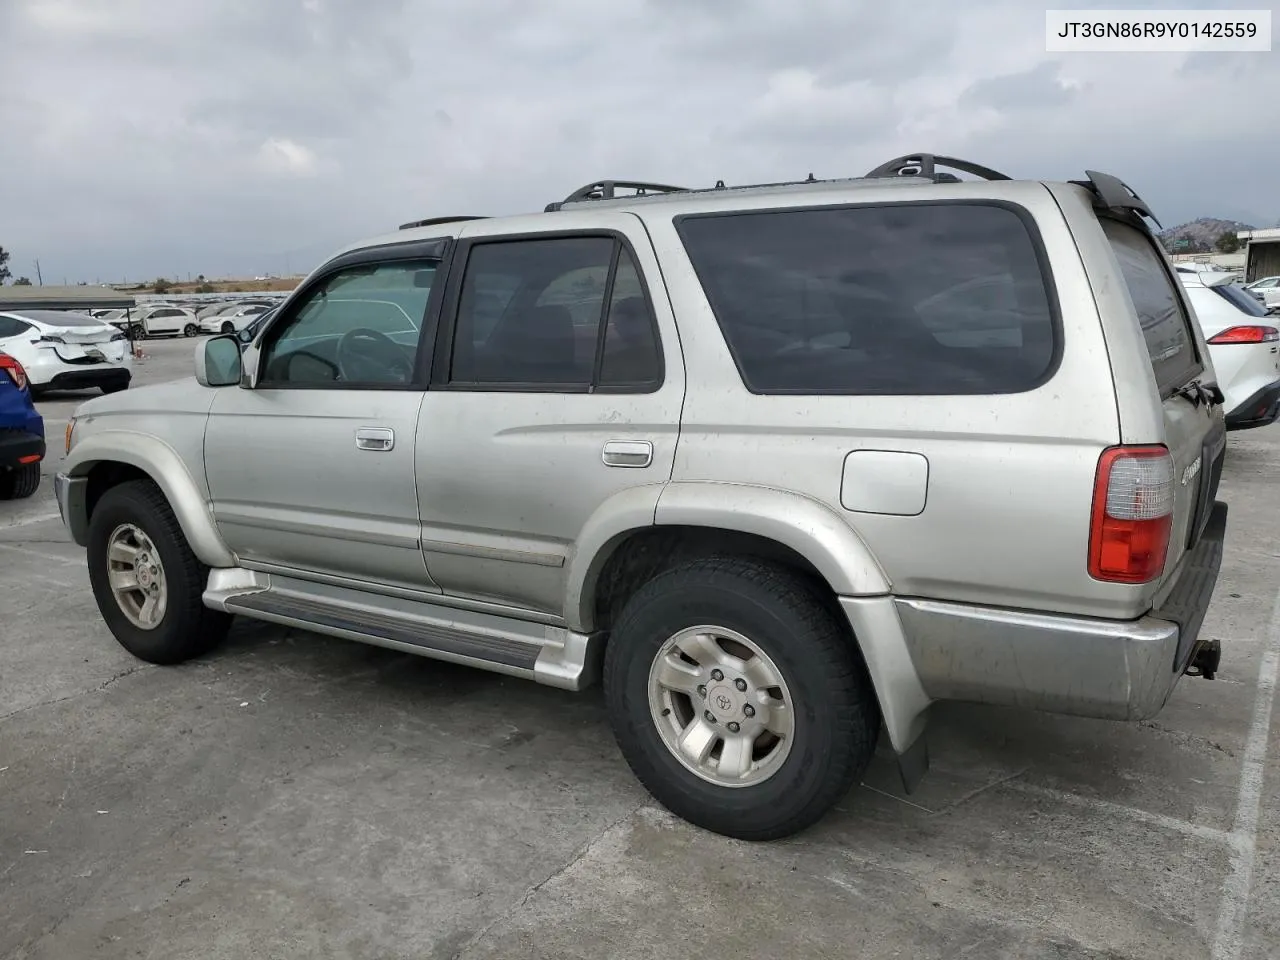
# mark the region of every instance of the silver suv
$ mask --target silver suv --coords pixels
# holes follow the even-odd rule
[[[670,810],[710,830],[747,839],[781,838],[817,821],[861,775],[883,733],[910,789],[926,769],[925,724],[933,700],[967,700],[1130,721],[1158,713],[1184,672],[1212,677],[1220,651],[1197,636],[1219,570],[1227,509],[1215,497],[1226,444],[1220,394],[1190,303],[1146,224],[1151,212],[1120,180],[1094,172],[1073,183],[1020,182],[967,162],[920,154],[891,161],[862,178],[692,190],[606,180],[530,216],[426,220],[346,249],[312,273],[248,343],[214,337],[196,350],[196,378],[86,402],[71,424],[58,504],[75,541],[84,546],[101,615],[125,649],[152,663],[177,663],[211,650],[235,614],[470,665],[577,691],[599,678],[620,748],[639,779]]]

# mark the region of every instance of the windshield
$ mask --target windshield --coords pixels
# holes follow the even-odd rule
[[[1216,293],[1245,313],[1254,317],[1261,317],[1268,316],[1268,309],[1252,295],[1234,283],[1210,288]]]

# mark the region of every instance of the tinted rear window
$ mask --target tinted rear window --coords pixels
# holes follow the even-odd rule
[[[1057,324],[1050,288],[1028,223],[1010,208],[988,204],[918,203],[685,217],[677,227],[747,387],[755,393],[933,395],[1013,392],[1033,388],[1047,377],[1056,356]]]
[[[48,310],[36,310],[32,311],[25,311],[20,315],[41,323],[69,328],[74,327],[100,327],[104,325],[103,320],[86,315],[68,312]]]
[[[1233,283],[1210,288],[1218,295],[1248,315],[1254,317],[1261,317],[1268,316],[1268,309],[1249,292]]]
[[[1182,386],[1199,370],[1199,362],[1194,348],[1187,315],[1175,290],[1174,281],[1149,237],[1138,229],[1112,220],[1103,220],[1102,226],[1119,261],[1124,278],[1139,319],[1156,380],[1162,392]]]

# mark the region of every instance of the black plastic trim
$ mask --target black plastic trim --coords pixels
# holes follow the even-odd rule
[[[401,224],[398,229],[406,230],[449,223],[487,219],[487,217],[480,215],[459,215],[455,216],[441,216],[424,219]]]
[[[0,469],[16,468],[22,458],[37,455],[43,460],[47,451],[45,439],[39,435],[22,430],[0,429]]]
[[[574,191],[562,201],[550,203],[544,208],[544,212],[556,212],[566,204],[590,200],[615,200],[617,188],[637,190],[635,196],[642,197],[654,194],[663,194],[687,192],[687,188],[641,181],[615,180],[601,180],[583,186]]]
[[[1152,613],[1153,617],[1177,624],[1179,629],[1178,644],[1172,670],[1179,674],[1185,671],[1195,652],[1198,638],[1218,577],[1222,560],[1228,510],[1227,503],[1215,501],[1208,522],[1196,546],[1186,554],[1180,570],[1178,580],[1168,597]]]
[[[775,207],[676,215],[673,223],[717,322],[723,339],[732,356],[744,386],[754,395],[781,396],[1006,396],[1031,392],[1051,381],[1060,368],[1065,344],[1061,307],[1051,261],[1035,218],[1025,207],[1010,201],[991,199],[933,199]],[[987,206],[1008,210],[1016,215],[1027,231],[1045,286],[1054,340],[1053,351],[1044,372],[1027,386],[1019,390],[997,391],[978,389],[959,393],[883,392],[859,392],[846,389],[758,389],[751,384],[739,356],[727,334],[706,280],[689,254],[681,226],[685,221],[708,218],[723,218],[781,213],[883,208],[905,206]]]
[[[439,321],[429,389],[489,393],[589,394],[594,393],[641,395],[659,392],[665,382],[666,353],[655,311],[649,283],[631,239],[619,230],[600,229],[539,231],[470,238],[459,242],[454,250]],[[614,384],[596,385],[599,378],[601,358],[599,344],[591,381],[558,384],[469,382],[450,380],[452,351],[462,286],[470,253],[477,246],[496,243],[578,238],[608,238],[615,242],[603,310],[608,311],[619,248],[627,250],[636,269],[655,341],[659,347],[660,374],[656,380],[635,384]],[[603,315],[599,336],[603,336]]]
[[[886,162],[864,175],[864,179],[874,179],[904,177],[923,177],[939,182],[958,182],[958,178],[937,171],[937,167],[946,167],[975,175],[989,181],[1011,180],[1012,178],[995,170],[972,162],[950,157],[925,153],[916,153],[902,156]]]
[[[1228,430],[1250,429],[1270,425],[1280,418],[1280,380],[1257,391],[1231,411],[1225,414],[1226,426]],[[1252,414],[1264,403],[1268,405],[1267,411],[1261,418]]]

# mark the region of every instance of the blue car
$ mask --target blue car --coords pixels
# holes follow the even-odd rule
[[[34,407],[25,370],[16,359],[0,352],[0,501],[31,497],[38,488],[41,477],[41,464],[46,452],[46,446],[43,420]]]

